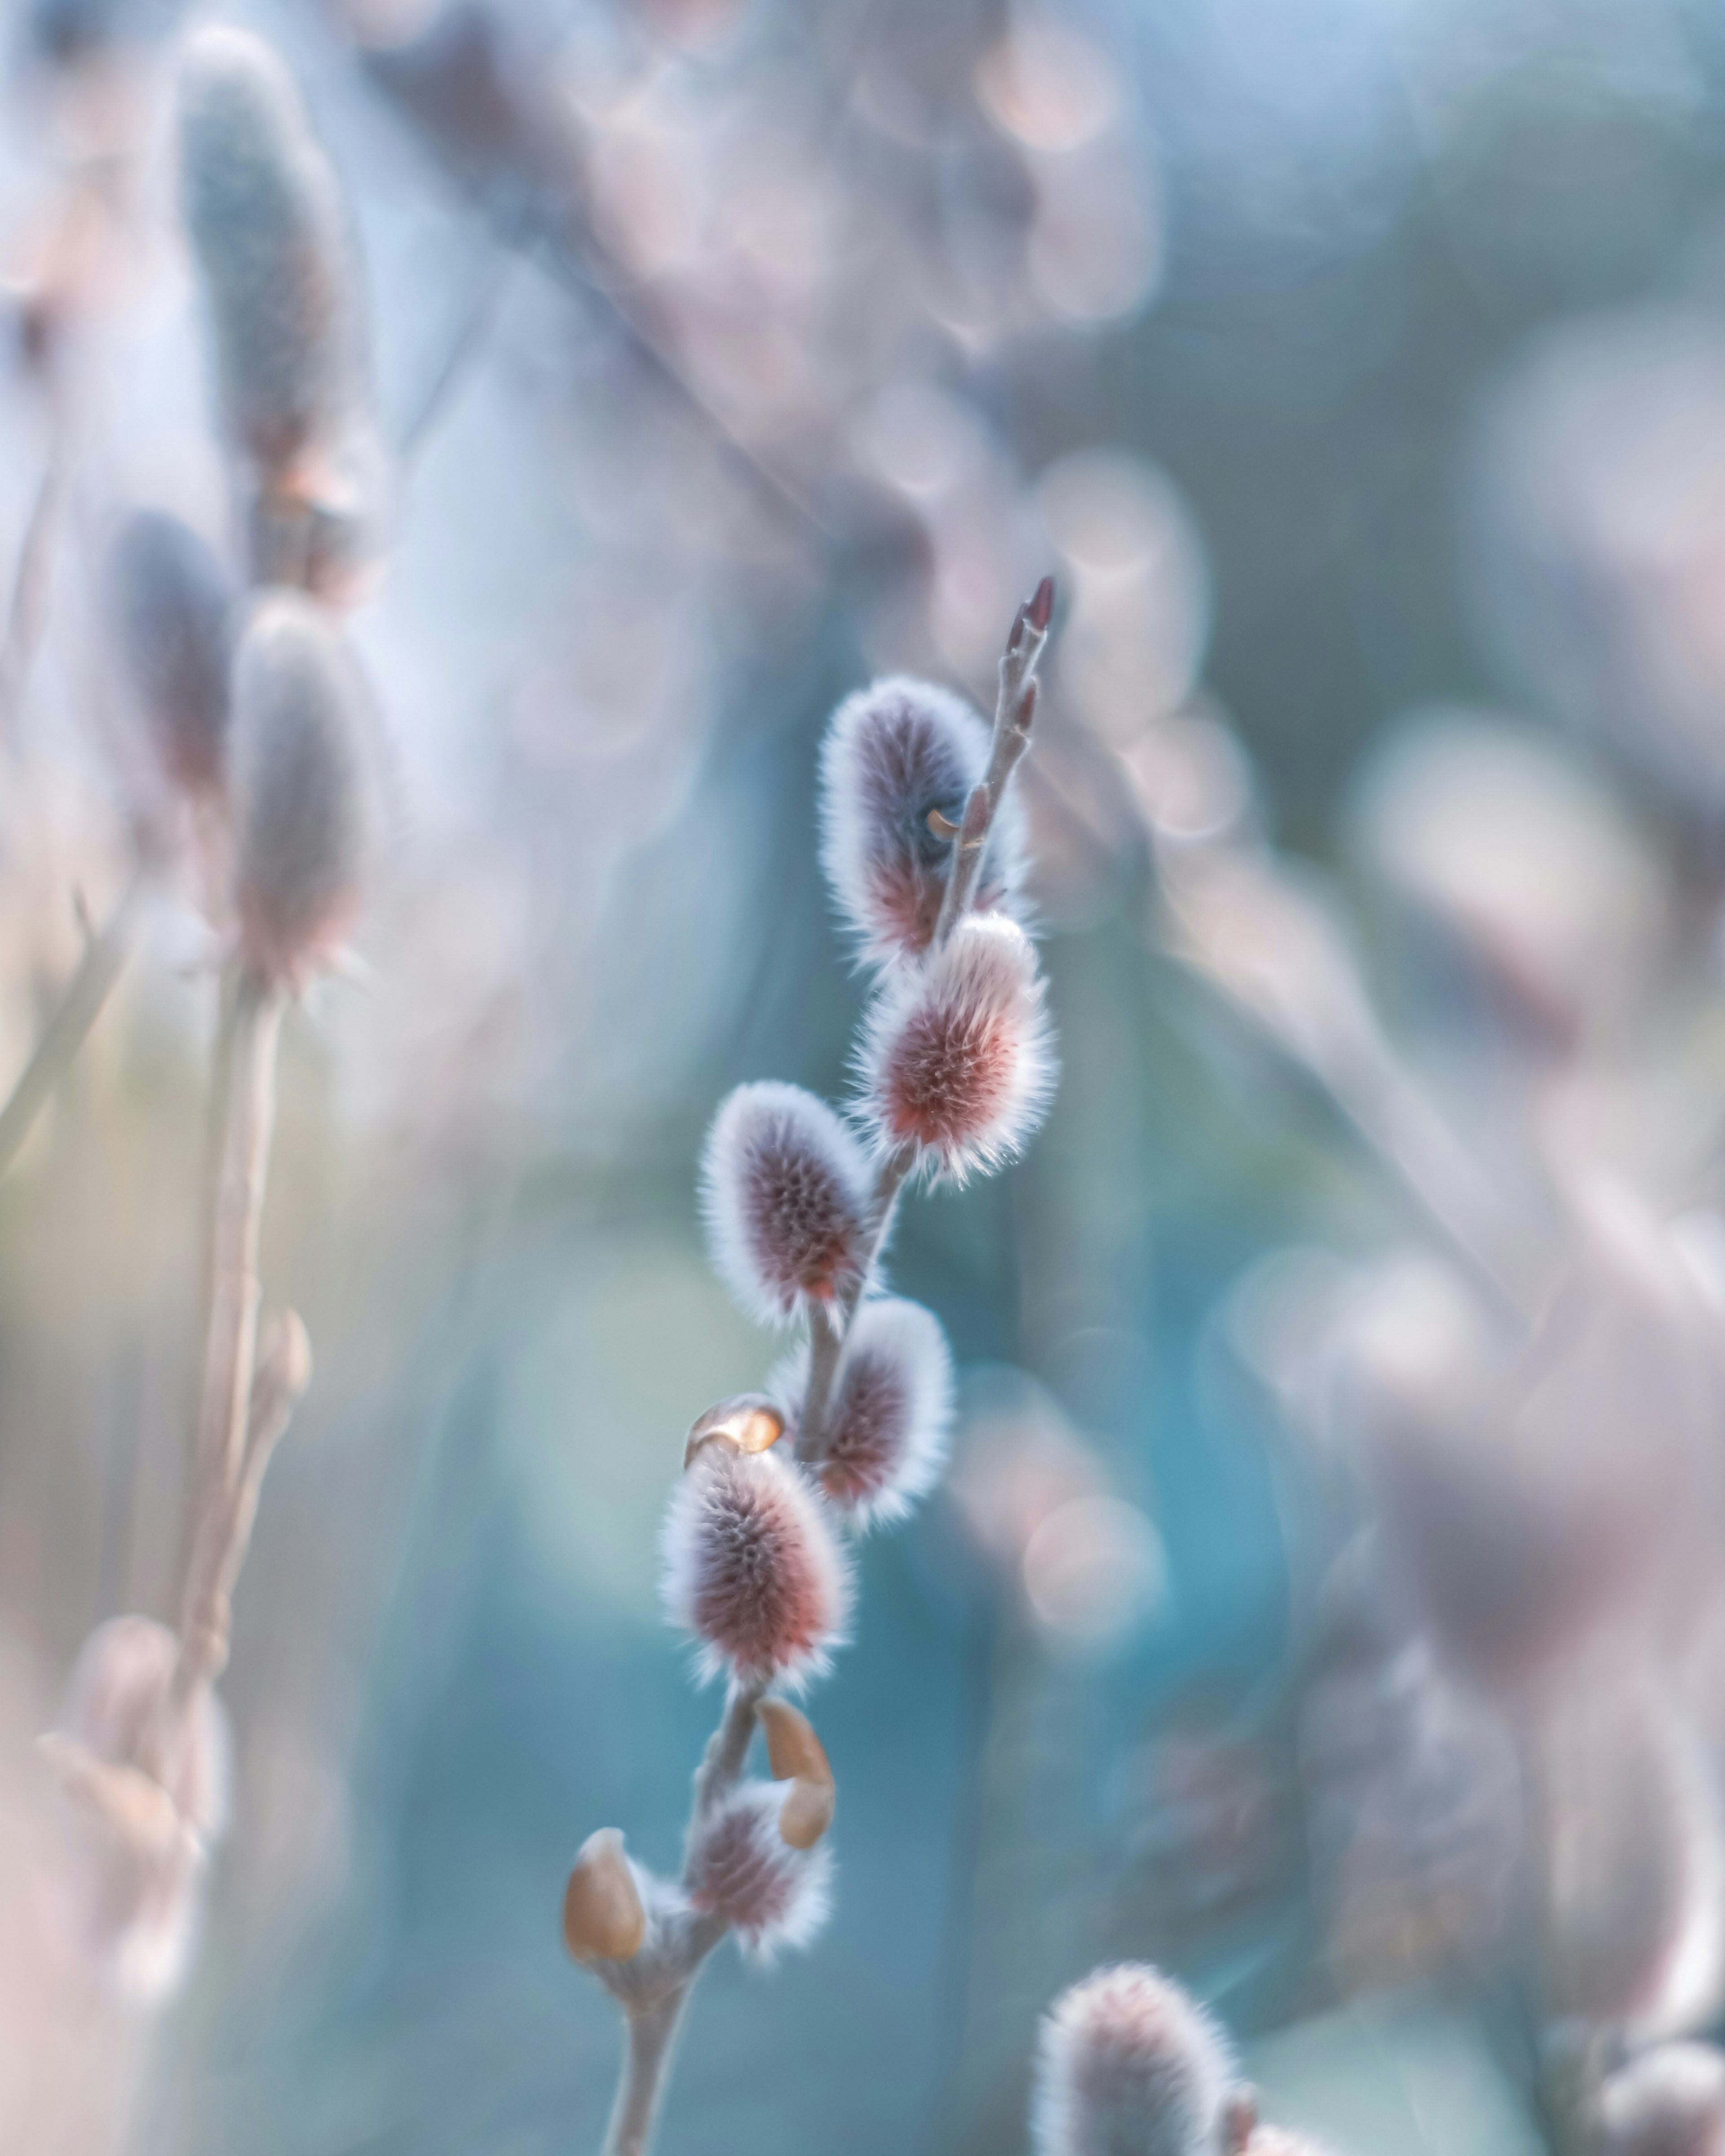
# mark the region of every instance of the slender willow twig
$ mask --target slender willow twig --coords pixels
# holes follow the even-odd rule
[[[134,932],[142,879],[139,875],[129,885],[102,929],[90,939],[54,1011],[0,1113],[0,1175],[11,1166],[42,1109],[80,1050],[126,963]]]

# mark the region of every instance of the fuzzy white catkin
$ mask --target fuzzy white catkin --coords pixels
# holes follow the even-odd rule
[[[105,598],[118,653],[129,686],[150,726],[157,753],[173,781],[189,793],[213,793],[223,780],[235,584],[205,542],[179,518],[159,511],[140,511],[127,517],[112,540],[106,566]]]
[[[932,937],[952,860],[952,839],[932,828],[932,811],[956,826],[972,789],[984,776],[990,751],[990,727],[965,701],[936,685],[902,675],[876,681],[843,701],[832,716],[821,754],[820,796],[823,865],[834,901],[865,959],[881,964],[925,952]],[[1024,850],[1022,810],[1010,790],[994,814],[985,868],[974,900],[979,909],[1014,903],[1021,879]]]
[[[778,1952],[808,1946],[824,1926],[830,1909],[831,1855],[824,1840],[805,1851],[787,1845],[778,1825],[784,1794],[777,1785],[752,1781],[742,1784],[698,1828],[689,1867],[688,1892],[696,1907],[726,1918],[751,1958],[767,1962]]]
[[[334,172],[311,128],[295,82],[275,52],[259,38],[223,26],[198,30],[185,45],[179,77],[179,160],[182,213],[203,276],[226,418],[235,439],[263,469],[283,467],[313,442],[334,440],[345,429],[359,388],[361,358],[347,221]]]
[[[954,1403],[954,1382],[951,1354],[941,1324],[931,1312],[906,1299],[881,1296],[860,1304],[847,1335],[843,1369],[825,1419],[820,1481],[830,1502],[858,1527],[889,1523],[904,1517],[937,1481],[943,1467]],[[773,1374],[768,1389],[792,1418],[806,1391],[809,1349],[804,1342]]]
[[[375,838],[370,696],[353,656],[334,622],[318,606],[292,593],[267,594],[254,608],[239,643],[234,669],[229,762],[235,837],[235,899],[243,949],[254,968],[297,986],[318,963],[326,960],[352,919]]]
[[[945,943],[921,966],[902,968],[887,978],[866,1020],[860,1053],[861,1110],[883,1152],[914,1146],[921,1164],[960,1183],[973,1171],[990,1172],[1016,1154],[1039,1126],[1052,1099],[1058,1069],[1034,946],[1016,923],[999,915],[972,916],[960,921]]]
[[[770,1453],[742,1456],[717,1445],[700,1451],[674,1487],[661,1535],[662,1590],[668,1618],[702,1643],[698,1668],[705,1679],[726,1672],[742,1681],[778,1681],[793,1688],[824,1671],[831,1649],[842,1643],[853,1593],[850,1568],[821,1497],[801,1468]]]
[[[1709,2045],[1686,2042],[1664,2044],[1647,2051],[1609,2076],[1599,2094],[1596,2156],[1725,2156],[1725,2056]]]
[[[715,1266],[743,1307],[763,1322],[783,1322],[814,1301],[830,1301],[859,1270],[869,1188],[867,1154],[852,1131],[826,1104],[799,1087],[772,1081],[738,1086],[722,1104],[710,1130],[701,1164],[701,1204]]]
[[[195,1707],[168,1789],[182,1830],[170,1846],[145,1850],[132,1848],[100,1820],[82,1817],[75,1927],[95,1965],[121,1994],[143,2004],[159,2001],[175,1991],[186,1972],[196,1937],[208,1855],[226,1833],[231,1807],[230,1747],[225,1716],[213,1695],[205,1693]],[[60,1731],[103,1763],[135,1766],[172,1672],[178,1646],[172,1631],[144,1616],[126,1615],[102,1625],[86,1641],[71,1675],[59,1717]]]
[[[1096,1971],[1060,1996],[1045,2020],[1039,2041],[1032,2117],[1037,2156],[1219,2156],[1222,2128],[1234,2076],[1230,2050],[1220,2030],[1178,1985],[1147,1964],[1123,1964]]]

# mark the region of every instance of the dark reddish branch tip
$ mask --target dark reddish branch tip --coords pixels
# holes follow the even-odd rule
[[[1016,653],[1023,644],[1027,626],[1033,628],[1040,634],[1046,632],[1051,619],[1055,597],[1055,583],[1052,577],[1044,577],[1032,598],[1021,604],[1015,615],[1007,646],[1009,654]]]

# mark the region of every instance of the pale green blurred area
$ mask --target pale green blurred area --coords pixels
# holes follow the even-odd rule
[[[1169,1727],[1271,1713],[1299,1609],[1300,1465],[1224,1373],[1227,1296],[1254,1262],[1292,1241],[1346,1257],[1417,1226],[1334,1119],[1155,954],[1135,798],[1118,756],[1172,717],[1225,711],[1281,839],[1371,896],[1348,789],[1366,744],[1399,716],[1438,701],[1520,711],[1631,805],[1626,887],[1638,922],[1717,837],[1690,816],[1724,696],[1719,499],[1679,484],[1725,443],[1725,40],[1714,10],[1662,0],[861,0],[816,11],[515,1],[501,10],[579,119],[609,271],[511,258],[469,362],[410,472],[387,583],[353,618],[393,736],[397,843],[357,939],[369,979],[335,981],[290,1026],[263,1265],[269,1296],[303,1313],[316,1346],[316,1385],[273,1469],[240,1596],[229,1678],[239,1768],[204,1955],[142,2072],[131,2147],[168,2156],[525,2156],[594,2148],[611,2098],[615,2010],[557,1935],[564,1873],[598,1825],[675,1865],[689,1778],[717,1707],[661,1625],[654,1553],[689,1424],[711,1401],[761,1383],[783,1345],[733,1310],[705,1263],[693,1195],[702,1131],[735,1083],[773,1076],[840,1097],[861,1002],[818,880],[814,762],[825,716],[877,670],[937,675],[984,701],[1012,611],[1045,567],[1062,608],[1027,786],[1063,1084],[1045,1131],[1013,1170],[907,1215],[894,1282],[945,1322],[967,1381],[956,1480],[908,1528],[862,1551],[858,1635],[813,1710],[839,1779],[838,1912],[818,1946],[764,1974],[726,1950],[702,1984],[665,2123],[665,2152],[1016,2156],[1037,2016],[1100,1958],[1167,1959],[1237,2029],[1267,2112],[1333,2140],[1340,2156],[1521,2156],[1542,2146],[1497,2005],[1369,1988],[1345,2004],[1321,1926],[1288,1752],[1263,1794],[1270,1851],[1238,1900],[1170,1913],[1152,1756]],[[213,941],[182,886],[163,892],[130,973],[0,1199],[0,1930],[31,1901],[40,1777],[27,1749],[96,1621],[173,1604],[198,1252]],[[74,892],[100,913],[119,887],[126,791],[104,747],[116,694],[105,673],[88,564],[115,510],[147,499],[227,528],[187,268],[172,238],[157,54],[140,242],[102,333],[102,413],[0,803],[0,1083],[75,962]],[[215,11],[275,36],[300,71],[353,200],[373,300],[379,400],[398,434],[496,266],[490,225],[355,60],[335,12],[260,2]],[[1385,1004],[1419,1032],[1489,1144],[1469,1035],[1390,926],[1368,942]],[[0,222],[23,233],[66,136],[42,78],[20,69]],[[0,408],[0,549],[23,528],[44,442],[40,403],[21,386]],[[0,1951],[0,2119],[34,2071],[33,1974]],[[1638,643],[1611,543],[1673,533],[1669,610]],[[1574,620],[1607,634],[1617,690],[1564,734]],[[1669,1125],[1687,1145],[1717,1090],[1717,1019],[1693,1025]],[[1689,777],[1611,765],[1613,732],[1665,708]],[[1597,475],[1578,449],[1674,410],[1678,446]],[[1554,562],[1548,612],[1526,605],[1527,554]]]

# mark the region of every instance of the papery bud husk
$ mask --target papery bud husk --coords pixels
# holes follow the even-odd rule
[[[1144,2152],[1144,2156],[1209,2156],[1217,2149],[1235,2078],[1230,2049],[1220,2030],[1178,1985],[1147,1964],[1123,1964],[1096,1971],[1057,1999],[1043,2024],[1039,2041],[1032,2120],[1038,2156],[1123,2156],[1123,2151]]]
[[[831,1650],[842,1641],[852,1596],[850,1568],[819,1495],[801,1469],[773,1452],[750,1455],[711,1445],[700,1450],[673,1491],[661,1535],[663,1594],[669,1620],[702,1642],[698,1667],[706,1679],[727,1671],[738,1681],[803,1683],[824,1670]]]
[[[985,776],[992,730],[963,699],[931,683],[896,675],[875,683],[845,700],[834,713],[822,750],[820,796],[824,865],[830,892],[863,957],[877,964],[923,954],[932,941],[954,857],[952,832],[961,824],[969,794]],[[987,857],[973,902],[980,911],[1014,905],[1023,874],[1023,819],[1015,795],[1010,789],[995,810]]]
[[[743,1306],[764,1322],[783,1322],[811,1303],[831,1303],[856,1277],[862,1262],[870,1183],[867,1155],[852,1131],[827,1105],[798,1086],[767,1081],[736,1088],[721,1106],[709,1132],[701,1169],[702,1207],[716,1267]]]
[[[335,953],[357,908],[376,838],[375,722],[370,697],[357,661],[333,621],[313,603],[289,593],[265,594],[247,623],[235,660],[229,760],[235,835],[235,902],[243,950],[253,968],[296,987]]]
[[[778,1811],[781,1837],[792,1847],[804,1850],[814,1847],[830,1828],[835,1809],[836,1784],[826,1753],[808,1718],[786,1701],[769,1698],[760,1702],[755,1712],[767,1738],[770,1770],[775,1780],[791,1784]]]
[[[562,1913],[563,1939],[572,1958],[583,1962],[630,1960],[640,1949],[649,1930],[646,1906],[619,1830],[605,1827],[590,1835],[578,1855],[566,1887]]]
[[[902,968],[886,981],[866,1020],[860,1055],[862,1108],[883,1152],[913,1147],[922,1164],[957,1182],[975,1170],[989,1171],[1015,1154],[1039,1126],[1052,1098],[1057,1070],[1034,948],[1017,925],[1001,916],[972,916],[960,921],[947,940],[922,966]]]

